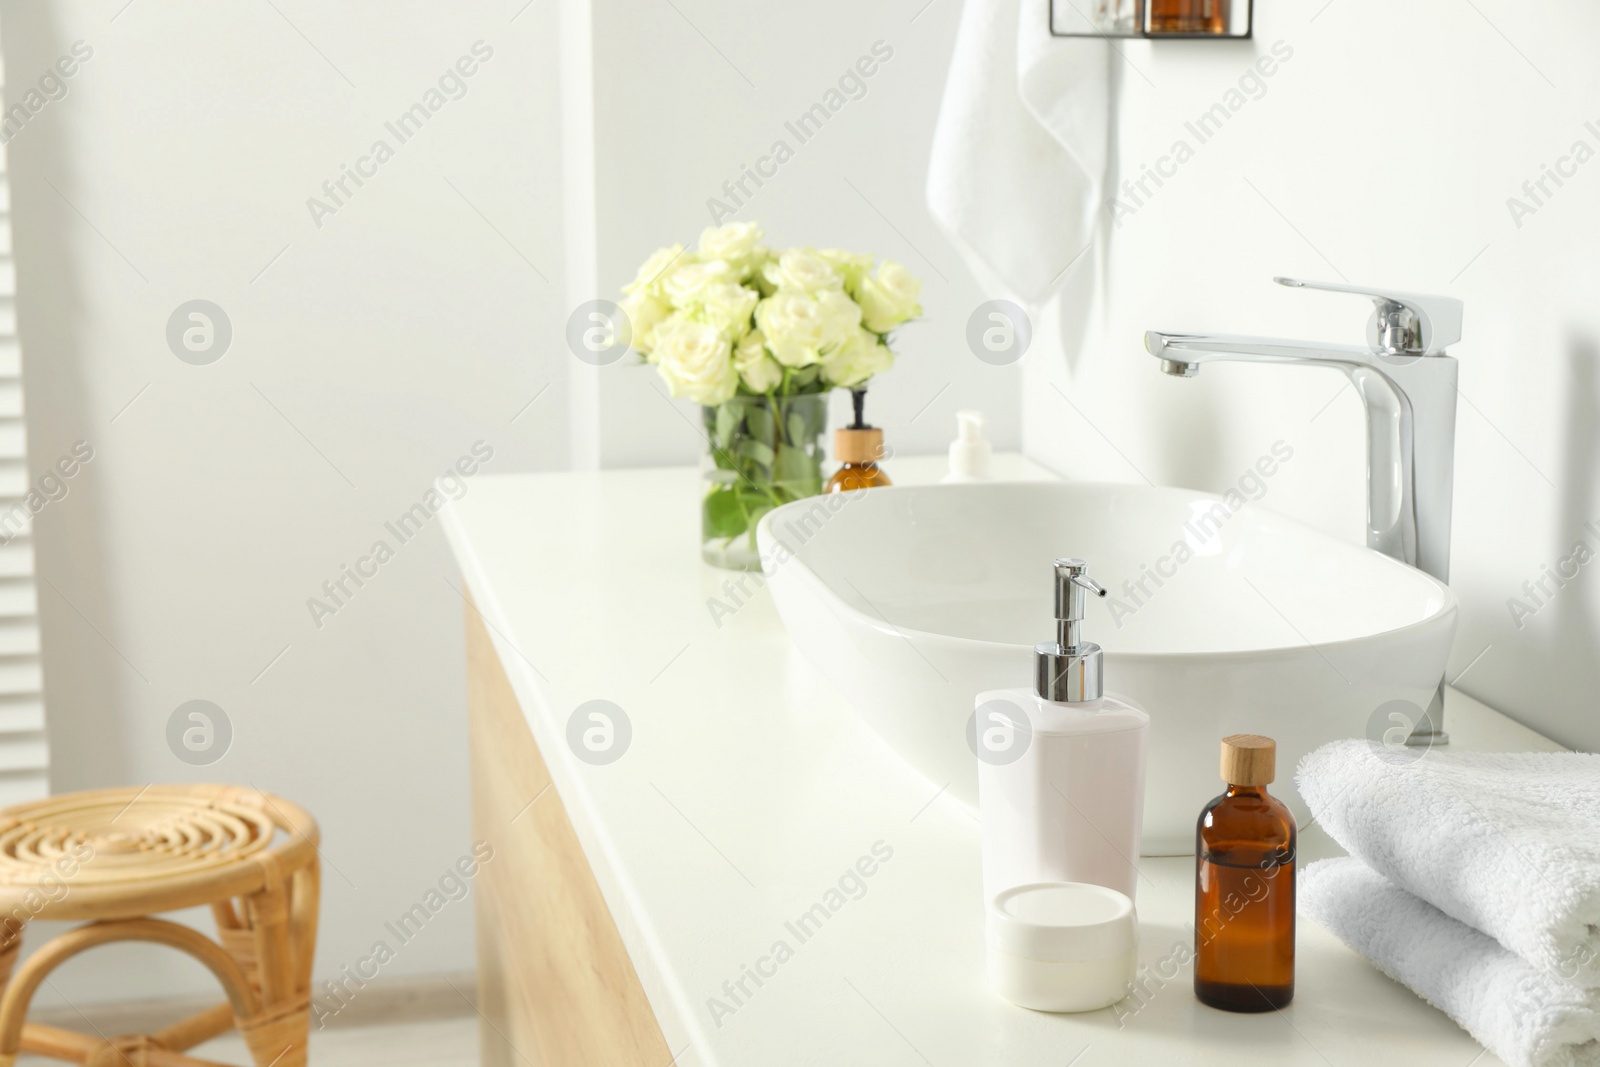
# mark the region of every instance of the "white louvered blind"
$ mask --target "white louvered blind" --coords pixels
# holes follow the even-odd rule
[[[34,575],[33,529],[31,515],[23,529],[0,547],[0,807],[48,794],[48,746],[45,733],[36,582]],[[6,145],[0,144],[0,517],[21,503],[23,515],[30,481],[24,427],[20,349],[16,327],[16,290],[10,219],[9,169]],[[4,70],[0,65],[0,96],[3,100]]]

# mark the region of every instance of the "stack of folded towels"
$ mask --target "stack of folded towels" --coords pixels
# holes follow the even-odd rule
[[[1319,824],[1351,855],[1308,865],[1299,885],[1300,911],[1449,1016],[1511,1067],[1577,1067],[1600,1064],[1600,755],[1579,753],[1460,753],[1435,750],[1413,755],[1361,739],[1328,744],[1303,759],[1297,774],[1298,789]]]

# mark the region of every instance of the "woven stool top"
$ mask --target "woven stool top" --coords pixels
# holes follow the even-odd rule
[[[112,789],[61,795],[0,810],[0,905],[9,909],[26,896],[30,918],[78,918],[174,909],[255,891],[270,880],[280,881],[316,857],[317,825],[304,810],[285,800],[248,788],[202,785]],[[116,907],[122,898],[139,907]]]

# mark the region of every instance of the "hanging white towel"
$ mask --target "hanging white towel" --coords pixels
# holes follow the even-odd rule
[[[1408,749],[1391,750],[1366,740],[1328,743],[1302,759],[1295,782],[1316,819],[1344,849],[1405,890],[1488,935],[1553,977],[1588,987],[1600,987],[1600,755],[1581,753],[1471,753],[1434,749],[1411,759]]]
[[[1534,967],[1486,935],[1463,924],[1394,885],[1355,858],[1341,858],[1313,863],[1302,871],[1297,894],[1300,914],[1322,925],[1384,972],[1441,1010],[1510,1067],[1593,1067],[1600,1064],[1600,1001],[1593,992],[1569,985]]]
[[[933,142],[926,196],[932,213],[984,283],[1038,306],[1060,286],[1066,272],[1092,240],[1106,162],[1110,99],[1107,43],[1101,40],[1050,36],[1050,0],[966,0]]]

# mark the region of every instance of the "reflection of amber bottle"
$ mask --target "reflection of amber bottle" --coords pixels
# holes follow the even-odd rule
[[[1226,0],[1147,0],[1149,5],[1148,31],[1152,34],[1222,34],[1226,32]]]
[[[829,479],[824,491],[830,493],[891,485],[890,480],[878,466],[876,461],[883,458],[883,430],[865,424],[864,418],[865,388],[852,389],[854,419],[850,426],[835,431],[835,456],[843,465]]]
[[[1221,774],[1228,790],[1204,807],[1197,826],[1197,849],[1195,994],[1204,1003],[1229,1011],[1258,1012],[1282,1007],[1292,1000],[1294,991],[1296,823],[1288,808],[1265,791],[1275,772],[1275,741],[1259,735],[1234,735],[1222,740]]]

